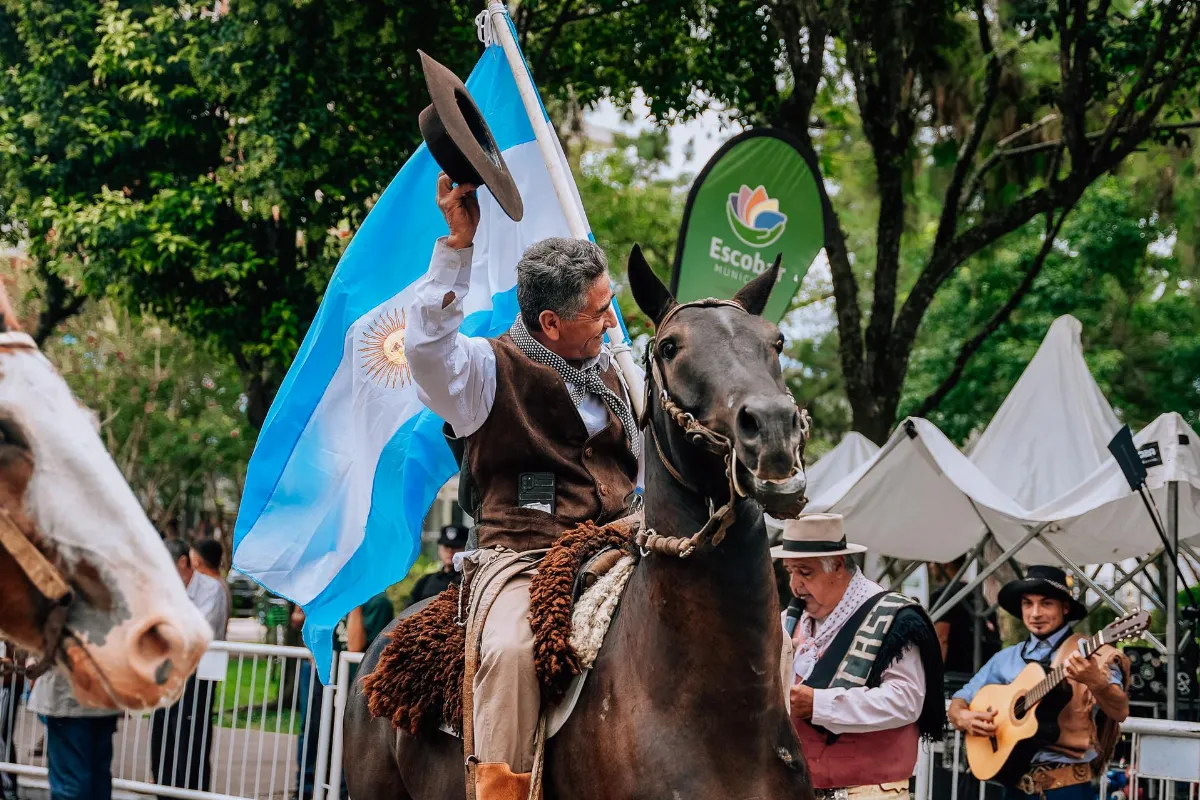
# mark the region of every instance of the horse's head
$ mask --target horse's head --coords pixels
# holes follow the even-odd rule
[[[88,411],[78,404],[66,384],[28,336],[20,332],[0,286],[0,528],[0,636],[66,668],[79,701],[95,707],[140,709],[169,702],[176,698],[209,642],[209,626],[189,598],[160,538],[101,441]]]
[[[730,302],[710,301],[679,305],[644,260],[636,245],[630,256],[628,273],[631,289],[639,306],[655,322],[656,332],[647,367],[648,407],[655,434],[670,452],[664,454],[686,481],[703,487],[708,497],[721,497],[720,488],[731,485],[720,462],[700,453],[696,445],[711,442],[694,434],[704,428],[727,440],[732,447],[735,491],[758,500],[769,513],[794,517],[803,506],[806,484],[802,460],[807,433],[807,417],[797,407],[784,381],[779,359],[784,339],[778,327],[760,316],[777,276],[779,263],[749,283]],[[700,424],[689,433],[685,423],[688,415]]]

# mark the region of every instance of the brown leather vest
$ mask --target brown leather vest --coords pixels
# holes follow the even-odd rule
[[[916,722],[896,728],[865,733],[849,733],[838,735],[831,744],[827,732],[815,728],[808,721],[792,718],[810,771],[813,789],[835,789],[908,780],[912,776],[918,756],[919,730]]]
[[[1099,728],[1092,712],[1096,702],[1091,692],[1085,685],[1067,680],[1073,695],[1058,717],[1059,737],[1056,743],[1046,749],[1074,759],[1083,758],[1089,750],[1096,750],[1099,758],[1107,762],[1119,731],[1119,724],[1101,714]],[[1114,661],[1122,668],[1127,684],[1129,672],[1128,659],[1116,649],[1109,645],[1096,650],[1101,670],[1107,672]],[[1078,651],[1078,643],[1083,637],[1078,634],[1072,634],[1064,639],[1055,654],[1052,665],[1057,667],[1070,653]]]
[[[609,410],[609,426],[590,436],[561,376],[552,368],[533,361],[506,334],[491,341],[496,361],[496,396],[485,423],[467,438],[465,457],[480,497],[474,516],[480,548],[501,546],[520,551],[549,547],[566,530],[584,521],[608,522],[621,516],[636,485],[638,464],[627,443],[623,423]],[[530,472],[550,472],[555,476],[555,514],[517,506],[518,476]],[[620,397],[627,397],[613,366],[602,374],[603,383]]]

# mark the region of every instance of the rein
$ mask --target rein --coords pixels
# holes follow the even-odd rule
[[[35,546],[20,528],[7,509],[0,508],[0,546],[9,554],[37,591],[51,608],[42,627],[44,642],[43,657],[32,666],[25,668],[6,666],[2,671],[6,673],[23,673],[30,678],[38,677],[50,669],[65,637],[70,635],[66,628],[66,618],[74,594],[59,568]],[[26,334],[18,332],[0,332],[0,347],[9,346],[24,349],[37,349],[33,339]]]
[[[686,489],[708,500],[710,516],[707,522],[691,537],[663,536],[649,527],[639,531],[635,539],[644,558],[651,552],[685,558],[706,544],[719,545],[736,519],[735,504],[738,498],[747,496],[738,483],[736,475],[736,460],[733,443],[729,438],[705,426],[691,413],[686,411],[671,397],[662,374],[656,344],[663,331],[678,312],[685,308],[709,308],[732,307],[744,313],[750,313],[736,301],[707,298],[673,306],[657,326],[655,334],[647,343],[646,360],[648,371],[646,393],[640,426],[648,429],[659,459],[673,479]],[[651,414],[651,398],[656,386],[661,406],[670,419],[683,430],[685,438],[693,445],[722,458],[728,483],[728,500],[718,508],[703,490],[686,479],[667,456],[660,442]],[[811,425],[807,413],[801,410],[803,428],[802,441],[806,441]]]

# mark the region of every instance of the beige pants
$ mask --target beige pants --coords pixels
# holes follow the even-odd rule
[[[531,772],[533,767],[536,733],[540,703],[540,692],[534,665],[534,638],[528,619],[530,575],[522,575],[513,579],[503,588],[492,606],[485,622],[481,639],[480,658],[473,685],[475,751],[480,763],[503,762],[516,774]]]

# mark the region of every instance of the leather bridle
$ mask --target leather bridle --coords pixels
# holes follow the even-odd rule
[[[747,309],[736,301],[706,298],[676,305],[669,309],[658,324],[654,335],[647,344],[646,352],[647,376],[642,418],[639,423],[643,430],[647,429],[659,459],[673,479],[689,491],[707,499],[710,511],[709,520],[691,537],[662,536],[651,528],[645,528],[637,534],[636,541],[644,557],[652,552],[686,558],[704,544],[719,545],[736,518],[735,504],[738,498],[747,496],[738,483],[736,472],[737,463],[733,441],[699,422],[693,414],[683,409],[668,391],[662,372],[657,344],[672,319],[684,308],[712,308],[729,307],[748,314]],[[728,486],[728,500],[718,508],[705,491],[685,478],[669,458],[661,445],[651,414],[651,399],[655,390],[664,412],[682,430],[688,442],[723,459]],[[799,410],[802,425],[801,446],[808,440],[812,422],[805,410]]]
[[[50,607],[42,629],[44,641],[43,657],[31,667],[9,667],[6,671],[23,673],[30,678],[37,678],[51,667],[64,639],[70,635],[66,627],[66,619],[73,597],[73,593],[61,570],[33,544],[6,509],[0,508],[0,545],[10,556]],[[5,346],[37,350],[35,342],[26,334],[18,332],[2,332],[0,336],[0,348]]]

